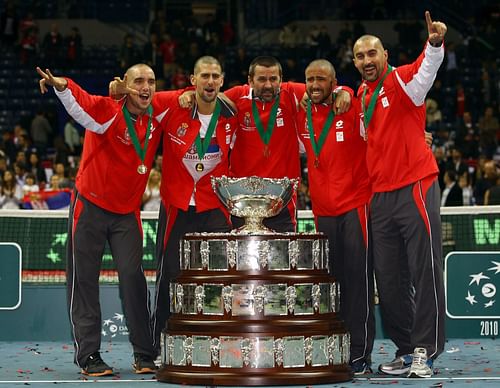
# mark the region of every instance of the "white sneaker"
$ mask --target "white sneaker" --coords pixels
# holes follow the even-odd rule
[[[412,378],[430,378],[433,374],[432,365],[433,367],[433,360],[427,358],[427,352],[425,348],[416,347],[414,350],[412,363],[409,370],[407,377]]]

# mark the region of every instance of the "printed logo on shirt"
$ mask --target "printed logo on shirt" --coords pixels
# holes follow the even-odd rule
[[[389,106],[389,102],[387,97],[383,97],[381,101],[383,107],[386,108]]]
[[[177,136],[181,137],[185,136],[186,132],[187,132],[188,124],[186,123],[182,123],[180,127],[178,127],[177,132]]]
[[[131,144],[131,140],[130,135],[128,131],[128,128],[125,128],[123,131],[123,136],[117,135],[117,137],[122,143],[126,145],[130,145]]]
[[[379,93],[379,96],[381,96],[385,94],[385,90],[383,86],[382,86]]]
[[[129,128],[125,128],[123,134],[123,136],[118,135],[116,136],[122,143],[126,145],[130,145],[132,144],[130,135],[128,129]],[[152,125],[150,134],[149,139],[152,139],[153,133],[156,129],[153,125]]]
[[[343,129],[343,120],[338,120],[335,125],[336,125],[336,128],[339,129]]]
[[[337,142],[343,142],[344,140],[344,133],[342,132],[336,132],[336,138]]]
[[[284,126],[284,122],[283,118],[277,118],[276,120],[276,124],[279,128],[280,127]]]

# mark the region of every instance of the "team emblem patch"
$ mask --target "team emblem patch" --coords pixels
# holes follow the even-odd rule
[[[243,121],[244,125],[248,127],[251,125],[251,117],[249,112],[246,112],[244,116]]]
[[[188,124],[186,123],[182,123],[180,127],[177,130],[177,135],[178,137],[182,137],[185,136],[186,132],[187,132]]]

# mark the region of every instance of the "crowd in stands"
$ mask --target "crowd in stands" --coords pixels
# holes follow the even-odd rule
[[[427,100],[427,130],[433,134],[433,148],[440,171],[440,183],[442,191],[442,206],[481,205],[500,205],[500,60],[497,53],[500,46],[499,15],[490,14],[473,28],[463,28],[463,41],[446,41],[447,55]],[[302,31],[298,24],[290,23],[282,27],[276,41],[265,47],[246,46],[237,41],[234,25],[211,14],[200,20],[192,15],[171,19],[161,10],[157,11],[145,30],[146,42],[138,41],[137,36],[126,34],[122,45],[116,49],[116,75],[121,75],[132,63],[145,62],[154,69],[158,81],[157,90],[183,88],[189,84],[189,74],[196,59],[203,55],[213,55],[225,66],[225,88],[247,82],[249,63],[254,56],[264,54],[276,55],[282,64],[284,80],[303,81],[305,64],[316,58],[326,58],[336,65],[338,83],[357,89],[359,75],[352,63],[352,45],[354,40],[365,32],[362,22],[349,19],[348,9],[343,7],[346,19],[336,38],[329,35],[326,24],[321,23],[307,31]],[[0,209],[27,208],[63,208],[67,206],[81,154],[83,129],[66,117],[61,126],[54,111],[40,104],[41,108],[34,112],[28,122],[20,122],[12,128],[2,128],[0,142]],[[67,36],[62,36],[55,22],[44,37],[38,36],[38,26],[32,12],[28,12],[20,19],[15,8],[9,6],[1,13],[0,28],[1,49],[16,51],[20,66],[34,72],[33,65],[42,58],[47,66],[63,70],[82,66],[84,49],[82,36],[75,26]],[[410,63],[420,52],[425,27],[414,14],[405,17],[393,25],[400,41],[393,47],[387,47],[391,65]],[[159,202],[158,188],[161,177],[161,161],[151,174],[144,198],[144,210],[157,210]],[[303,162],[303,182],[299,190],[299,209],[311,209],[307,185],[307,168]]]

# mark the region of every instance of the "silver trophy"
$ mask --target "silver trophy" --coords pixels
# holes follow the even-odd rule
[[[249,177],[233,178],[223,176],[211,178],[212,187],[219,198],[233,216],[245,218],[245,224],[240,228],[233,230],[233,232],[245,234],[260,233],[274,233],[262,224],[263,219],[277,215],[287,204],[296,190],[298,185],[298,179],[283,178],[279,179],[265,178],[254,176]]]

